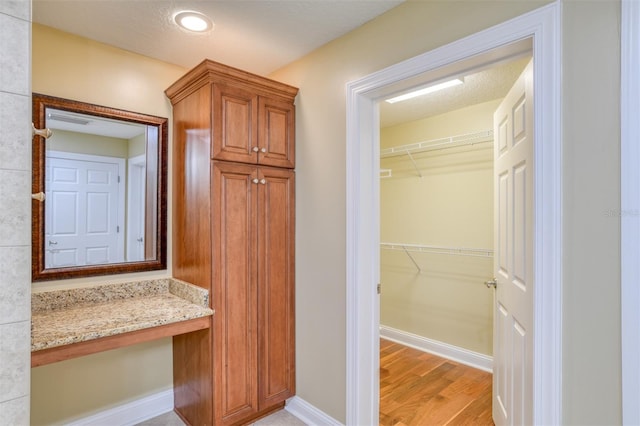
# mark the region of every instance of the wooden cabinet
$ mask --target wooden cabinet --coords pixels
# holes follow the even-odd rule
[[[298,89],[206,60],[165,91],[173,104],[173,273],[175,277],[209,289],[214,311],[213,326],[208,335],[194,333],[174,339],[174,387],[176,411],[188,424],[240,425],[282,406],[295,392],[294,297],[294,249],[295,209],[294,145],[294,98]]]
[[[293,266],[293,225],[294,171],[213,161],[213,197],[216,201],[213,214],[214,304],[217,308],[214,323],[214,342],[218,342],[214,350],[214,369],[217,373],[216,390],[217,406],[222,407],[219,416],[223,424],[230,424],[281,402],[292,395],[294,387]]]
[[[226,84],[215,84],[213,90],[213,126],[212,151],[214,159],[289,168],[293,168],[295,159],[294,106],[289,102],[283,102],[268,96],[258,96],[253,92],[234,86]]]

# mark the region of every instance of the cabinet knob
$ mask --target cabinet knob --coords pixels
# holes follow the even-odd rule
[[[260,180],[260,183],[264,185],[266,184],[266,178],[265,180],[264,178]]]
[[[258,184],[259,183],[259,179],[255,178],[251,181],[255,184]]]
[[[260,152],[265,153],[267,152],[267,149],[263,147],[263,148],[260,149]]]
[[[254,152],[258,152],[259,150],[260,149],[256,146],[252,148],[253,153]]]

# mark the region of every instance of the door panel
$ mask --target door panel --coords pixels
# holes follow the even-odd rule
[[[260,124],[259,146],[260,150],[258,160],[261,165],[290,168],[293,168],[295,164],[295,133],[294,129],[295,123],[295,108],[293,104],[262,97],[261,96],[259,102]]]
[[[64,158],[68,154],[49,152],[47,158],[47,172],[45,178],[46,201],[45,208],[45,267],[49,268],[120,262],[124,260],[124,241],[119,224],[124,209],[122,189],[119,180],[120,168],[118,163],[85,160],[73,158]]]
[[[257,130],[258,98],[255,94],[235,87],[216,84],[213,87],[213,140],[212,155],[213,159],[256,164],[258,158],[257,154],[258,138]]]
[[[533,337],[531,331],[533,323],[533,239],[533,116],[533,68],[530,62],[494,114],[494,132],[496,139],[494,151],[495,197],[496,208],[494,269],[497,282],[494,324],[494,387],[493,416],[495,425],[532,424],[532,413],[533,382],[532,371]]]
[[[257,177],[255,166],[213,162],[213,199],[218,201],[213,205],[213,307],[215,311],[214,324],[214,368],[216,380],[214,388],[216,403],[215,416],[219,424],[231,424],[258,411],[257,383],[257,290],[255,285],[256,265],[256,216],[257,186],[252,180]]]
[[[258,282],[259,300],[259,325],[258,331],[260,346],[260,409],[277,404],[294,395],[295,377],[294,342],[295,337],[294,322],[294,194],[294,172],[289,170],[265,168],[260,168],[260,176],[261,180],[258,205],[262,208],[259,215],[259,248],[258,252],[259,264]]]

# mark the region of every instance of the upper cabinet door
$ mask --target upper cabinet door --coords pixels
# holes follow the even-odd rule
[[[258,160],[259,164],[277,167],[294,168],[295,164],[295,108],[293,104],[264,97],[259,97],[259,134],[258,141],[259,145]]]
[[[213,125],[212,158],[216,160],[220,160],[287,168],[294,168],[295,153],[294,149],[295,143],[295,108],[293,104],[279,100],[257,95],[247,90],[227,85],[213,84]]]
[[[213,159],[255,164],[258,160],[258,133],[257,129],[258,119],[258,96],[251,92],[230,86],[213,84],[213,124],[212,155]]]

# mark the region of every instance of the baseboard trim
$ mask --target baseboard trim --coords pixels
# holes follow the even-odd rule
[[[492,372],[493,358],[489,356],[445,343],[389,327],[380,325],[380,337],[407,346],[452,360],[484,371]]]
[[[131,426],[173,410],[174,404],[173,388],[112,408],[98,413],[75,421],[67,424],[67,426],[105,426],[110,425]]]
[[[304,400],[297,396],[295,396],[286,401],[285,410],[286,410],[301,420],[306,424],[312,426],[318,425],[327,426],[343,426],[343,424]]]

